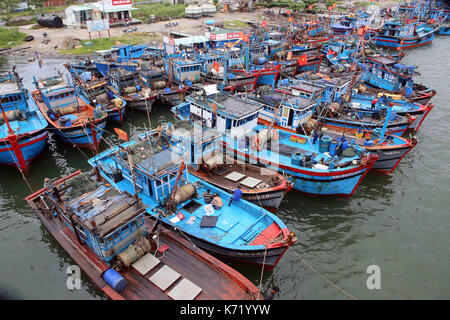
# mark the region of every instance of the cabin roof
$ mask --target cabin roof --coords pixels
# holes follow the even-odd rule
[[[217,113],[223,115],[228,118],[235,119],[239,119],[248,116],[258,111],[262,108],[255,103],[238,97],[226,94],[227,95],[221,95],[215,98],[203,98],[197,99],[195,98],[191,100],[188,97],[187,99],[203,107],[208,110],[212,110],[212,105],[215,104],[217,105]]]
[[[323,85],[316,84],[306,81],[302,80],[298,80],[293,83],[293,86],[297,89],[303,90],[309,92],[314,93],[318,92],[323,91],[325,90]]]
[[[258,97],[250,97],[254,100],[267,105],[275,107],[279,105],[282,100],[284,105],[291,106],[295,108],[302,109],[307,108],[316,103],[315,101],[308,98],[297,96],[291,96],[287,94],[283,101],[285,94],[278,92],[272,92],[272,93]]]
[[[177,169],[179,163],[183,157],[168,149],[163,151],[156,153],[150,157],[139,163],[139,166],[149,171],[152,175],[157,177],[162,176],[168,173]]]
[[[73,210],[77,217],[79,222],[85,226],[89,231],[97,235],[104,236],[113,231],[137,215],[143,213],[142,206],[138,204],[134,198],[125,194],[120,194],[114,189],[102,185],[94,190],[80,195],[74,198],[68,203],[68,207]]]
[[[6,95],[9,94],[13,94],[20,93],[20,91],[18,88],[16,83],[14,82],[3,82],[5,83],[0,83],[0,96]]]

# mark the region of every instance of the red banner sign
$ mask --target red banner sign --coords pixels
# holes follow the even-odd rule
[[[130,1],[132,0],[112,0],[112,5],[124,5],[133,3]]]

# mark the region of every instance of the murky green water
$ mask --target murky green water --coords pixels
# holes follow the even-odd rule
[[[416,81],[429,85],[439,91],[432,101],[435,107],[423,124],[417,136],[419,144],[403,159],[393,175],[369,174],[351,199],[311,198],[292,192],[286,197],[278,213],[279,217],[298,235],[298,241],[292,249],[287,251],[274,271],[264,273],[262,288],[266,288],[274,284],[281,288],[280,299],[349,299],[344,294],[326,282],[299,260],[299,255],[339,287],[359,299],[450,299],[450,140],[448,132],[450,120],[450,91],[448,87],[450,70],[450,38],[437,37],[431,46],[411,50],[404,59],[405,64],[416,64],[421,75]],[[73,261],[39,222],[23,199],[30,191],[19,172],[7,167],[0,167],[0,293],[23,299],[102,299],[106,297],[83,275],[82,289],[71,291],[66,288],[66,269]],[[86,159],[90,154],[83,155],[75,148],[50,140],[49,145],[33,164],[31,173],[27,178],[33,191],[41,187],[44,177],[59,177],[78,169],[89,169]],[[15,57],[8,62],[16,64],[28,87],[33,89],[31,76],[54,72],[55,68],[62,70],[62,60],[45,60],[41,70],[36,62],[27,63],[24,57]],[[128,114],[125,130],[134,138],[148,126],[145,113]],[[369,290],[365,284],[370,275],[365,272],[369,265],[379,265],[381,272],[381,289]],[[252,266],[232,265],[258,286],[262,270]],[[161,115],[173,122],[172,114],[160,107],[152,116],[153,126]],[[106,134],[106,140],[110,143],[115,142],[114,134]],[[113,126],[109,124],[105,130],[112,132]],[[103,142],[102,147],[107,148],[107,143]]]

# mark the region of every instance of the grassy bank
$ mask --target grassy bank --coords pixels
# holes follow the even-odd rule
[[[5,48],[17,46],[25,42],[24,37],[28,35],[27,34],[20,32],[19,32],[17,28],[0,28],[0,48]]]
[[[244,29],[249,27],[250,26],[246,23],[242,21],[238,20],[228,20],[223,22],[224,26],[224,28],[229,29]]]
[[[159,3],[143,4],[137,3],[133,6],[140,10],[137,10],[138,14],[137,16],[143,18],[143,17],[147,18],[151,15],[155,15],[156,21],[168,20],[170,16],[173,19],[182,18],[185,16],[185,12],[186,4],[179,4],[173,5],[169,3]]]
[[[59,12],[64,12],[70,3],[68,1],[67,5],[61,6],[53,6],[37,8],[34,13],[31,9],[22,10],[24,11],[15,12],[11,12],[10,14],[10,18],[14,18],[19,17],[36,15],[52,13]],[[1,15],[0,13],[0,17],[6,17],[7,15],[3,13]]]
[[[78,55],[91,54],[98,50],[105,50],[109,49],[113,46],[119,44],[142,44],[151,42],[158,39],[158,37],[144,32],[139,33],[128,34],[118,37],[104,38],[88,40],[81,40],[81,47],[68,50],[61,50],[60,53],[63,54],[74,55]],[[85,46],[90,40],[94,44],[90,46]]]

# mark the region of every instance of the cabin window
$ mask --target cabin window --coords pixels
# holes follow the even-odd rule
[[[149,196],[153,196],[153,190],[151,180],[147,180],[148,188],[148,192]]]
[[[231,119],[227,118],[226,119],[226,129],[231,129]]]

